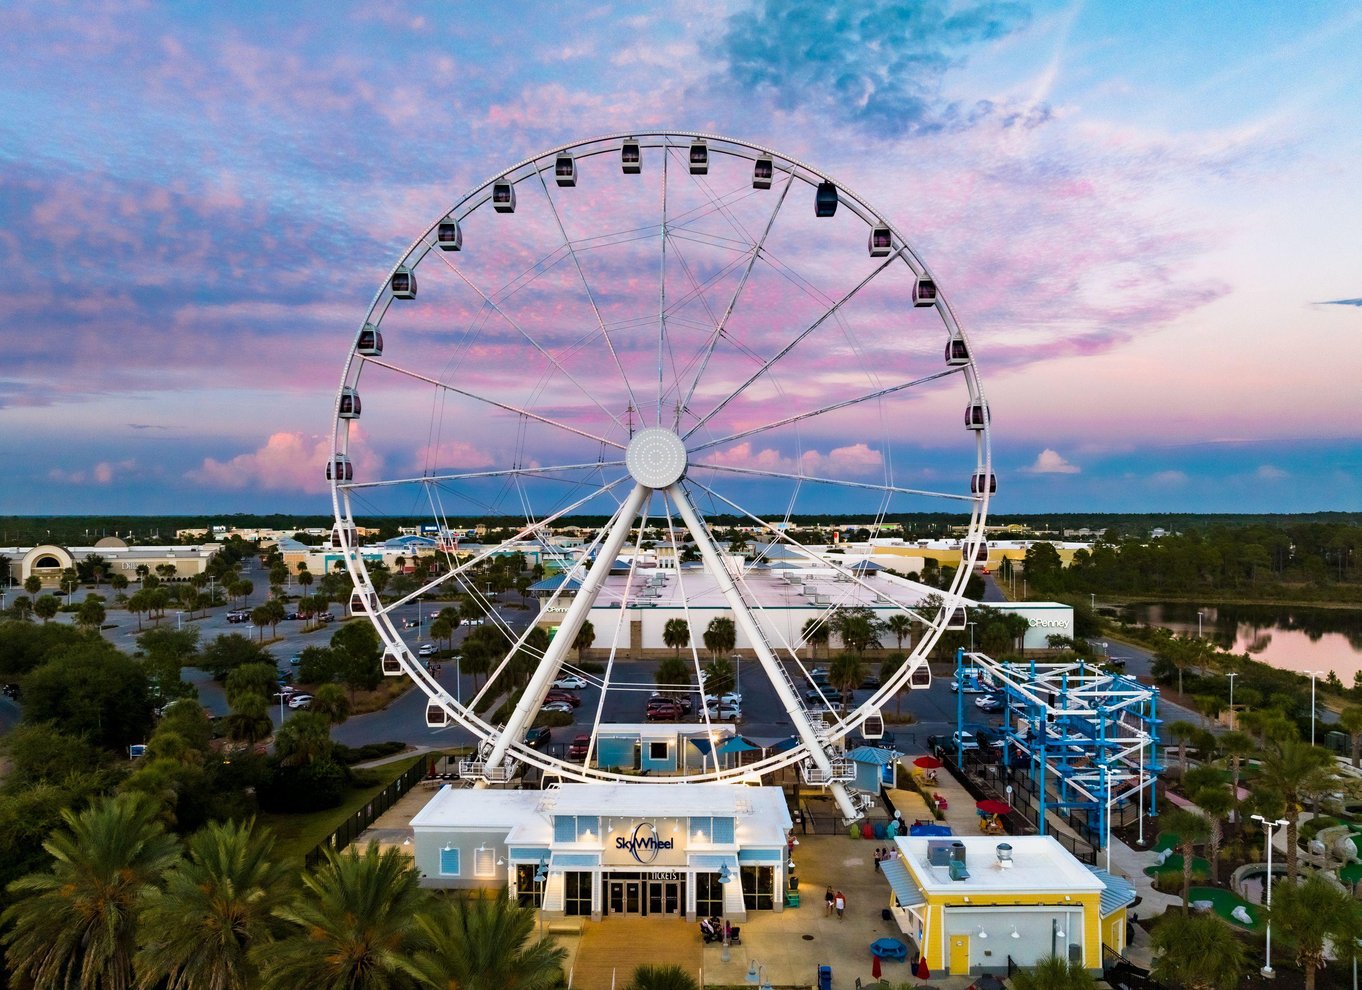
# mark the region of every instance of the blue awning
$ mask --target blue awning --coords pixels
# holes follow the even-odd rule
[[[533,860],[537,862],[543,859],[547,859],[550,853],[549,848],[536,846],[532,847],[511,846],[508,850],[508,857],[513,860]]]
[[[703,755],[707,756],[711,754],[713,747],[708,737],[702,736],[689,737],[688,741]]]
[[[927,900],[921,889],[912,878],[910,872],[900,859],[893,859],[881,861],[881,871],[888,881],[900,905],[904,907],[918,907],[926,904]]]
[[[784,849],[743,849],[738,852],[738,859],[739,863],[758,862],[780,862],[784,857]]]
[[[733,854],[695,854],[690,856],[689,865],[700,870],[717,872],[726,864],[731,872],[736,875],[738,868],[738,858]]]
[[[730,737],[718,745],[716,752],[723,754],[739,752],[746,752],[757,751],[760,747],[741,736],[736,735]]]

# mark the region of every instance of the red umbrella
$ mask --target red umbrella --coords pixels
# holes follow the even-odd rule
[[[1011,812],[1011,807],[1007,802],[995,799],[986,799],[977,802],[976,807],[985,814],[994,815],[1005,815]]]
[[[926,980],[930,978],[930,972],[924,956],[920,958],[916,974],[920,980]]]
[[[916,767],[923,769],[938,769],[943,766],[943,762],[937,758],[929,755],[925,755],[915,759],[913,762]]]
[[[882,977],[882,970],[880,957],[876,955],[872,955],[872,976],[877,980]]]

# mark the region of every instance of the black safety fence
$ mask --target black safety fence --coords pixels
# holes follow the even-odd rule
[[[352,842],[380,816],[394,805],[428,775],[425,760],[420,759],[350,816],[324,840],[307,853],[304,864],[310,868],[319,863],[325,856],[327,850],[340,851]]]

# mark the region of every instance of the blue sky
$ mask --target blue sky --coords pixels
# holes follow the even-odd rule
[[[993,412],[994,512],[1362,510],[1362,134],[1355,122],[1362,95],[1362,13],[1354,3],[1184,4],[870,3],[375,5],[9,5],[0,10],[0,313],[0,444],[6,466],[0,513],[328,511],[321,468],[331,447],[332,403],[354,332],[388,270],[418,235],[470,190],[521,158],[591,135],[673,128],[734,135],[814,164],[889,216],[930,264],[970,338]],[[420,441],[375,429],[361,464],[396,473],[419,457]],[[875,438],[850,431],[812,452],[823,466],[880,457]]]

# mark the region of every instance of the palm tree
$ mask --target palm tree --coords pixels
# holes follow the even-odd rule
[[[324,717],[333,726],[340,725],[349,717],[351,705],[345,690],[341,685],[332,683],[322,685],[317,688],[310,706],[310,710]]]
[[[1187,744],[1197,730],[1196,726],[1184,720],[1177,720],[1168,725],[1165,733],[1166,737],[1176,739],[1178,744],[1178,759],[1180,770],[1185,775],[1187,768]]]
[[[188,856],[167,873],[165,890],[150,892],[141,909],[140,926],[143,941],[135,959],[140,990],[166,985],[167,990],[246,990],[259,984],[258,969],[248,950],[273,940],[281,926],[272,913],[291,898],[293,869],[271,860],[275,840],[267,833],[255,834],[253,821],[213,823],[188,840]]]
[[[362,852],[354,845],[340,854],[328,850],[326,861],[315,871],[303,877],[303,890],[273,912],[289,930],[284,938],[255,950],[254,959],[261,966],[264,990],[296,990],[299,986],[317,990],[388,990],[411,985],[423,975],[414,958],[429,942],[419,919],[429,905],[430,895],[419,887],[419,873],[396,846],[380,852],[377,843],[369,843]]]
[[[53,858],[51,870],[19,878],[8,888],[17,900],[3,914],[5,956],[15,983],[86,990],[130,990],[134,982],[133,957],[137,942],[137,905],[178,859],[178,846],[157,821],[161,806],[142,794],[126,793],[100,800],[78,814],[68,809],[62,811],[65,828],[54,832],[44,845]]]
[[[510,901],[505,890],[486,896],[455,897],[417,921],[430,948],[419,957],[417,964],[431,988],[456,987],[460,990],[549,990],[562,982],[566,949],[545,938],[532,940],[536,912]]]
[[[593,624],[588,620],[584,620],[573,640],[572,647],[577,653],[579,666],[584,661],[586,650],[591,648],[595,640],[595,632]]]
[[[718,659],[720,654],[731,653],[736,644],[736,629],[733,618],[726,616],[717,616],[711,620],[706,629],[703,636],[704,646],[711,652],[713,659]]]
[[[908,614],[899,612],[892,615],[884,622],[885,629],[896,638],[896,648],[902,651],[905,638],[910,636],[913,624],[913,620]]]
[[[1257,752],[1258,748],[1253,739],[1245,733],[1238,731],[1229,731],[1220,736],[1218,741],[1222,754],[1229,760],[1231,776],[1231,793],[1235,801],[1236,809],[1239,803],[1239,786],[1244,758]]]
[[[659,687],[668,686],[689,685],[690,681],[691,666],[678,657],[666,658],[660,662],[655,672],[655,679]]]
[[[1212,913],[1194,914],[1170,910],[1161,917],[1152,929],[1151,940],[1156,952],[1150,974],[1162,984],[1183,986],[1188,990],[1236,990],[1244,972],[1246,961],[1244,946],[1226,924]]]
[[[1292,883],[1283,884],[1278,888],[1271,913],[1272,922],[1285,941],[1295,949],[1297,961],[1304,971],[1306,990],[1314,990],[1317,971],[1325,965],[1326,946],[1351,946],[1362,936],[1362,918],[1353,899],[1348,892],[1330,883],[1319,874],[1311,873],[1298,884]]]
[[[224,736],[231,741],[251,745],[268,738],[273,731],[273,725],[267,713],[268,701],[256,693],[245,693],[233,704],[233,710],[223,721]]]
[[[644,964],[637,967],[626,986],[626,990],[699,990],[698,983],[688,971],[675,964]]]
[[[666,646],[674,649],[674,654],[678,659],[681,648],[689,644],[690,640],[690,632],[688,623],[685,619],[673,618],[666,622],[663,632],[663,639]]]
[[[1353,768],[1359,768],[1362,755],[1362,706],[1351,705],[1344,708],[1340,714],[1338,723],[1341,729],[1349,735],[1351,748],[1351,760]]]
[[[1189,908],[1195,845],[1205,840],[1209,834],[1209,824],[1204,816],[1190,809],[1175,808],[1162,816],[1160,820],[1161,827],[1177,835],[1181,854],[1183,858],[1183,876],[1182,897],[1184,912]]]
[[[1069,960],[1056,955],[1040,958],[1030,969],[1019,969],[1011,978],[1013,990],[1084,990],[1095,986],[1094,977],[1086,970],[1081,962]]]
[[[865,679],[865,663],[858,653],[844,651],[838,654],[830,666],[829,679],[841,691],[841,704],[844,712],[851,698],[852,692]]]
[[[1186,786],[1193,802],[1204,811],[1208,827],[1207,840],[1207,850],[1213,883],[1217,880],[1220,849],[1223,836],[1223,822],[1236,803],[1233,797],[1219,777],[1220,771],[1212,766],[1202,766],[1188,773],[1186,780]]]
[[[1299,816],[1304,806],[1304,796],[1329,789],[1330,768],[1333,762],[1329,752],[1300,740],[1289,739],[1267,747],[1260,764],[1257,786],[1281,797],[1286,822],[1286,847],[1287,875],[1293,881],[1298,877],[1298,859],[1297,836]]]
[[[826,646],[829,640],[831,631],[826,621],[820,617],[815,617],[807,620],[801,628],[801,636],[804,642],[809,645],[812,659],[817,659],[818,646]]]

